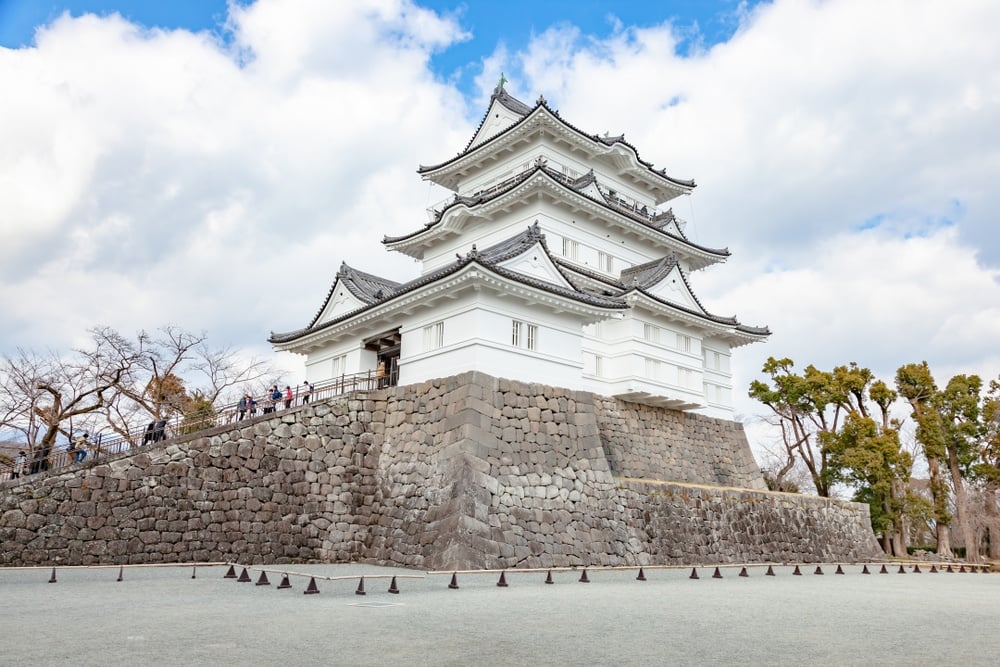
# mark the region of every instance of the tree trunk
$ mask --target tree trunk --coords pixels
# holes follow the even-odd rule
[[[934,517],[937,526],[936,535],[936,552],[938,556],[952,558],[950,542],[950,517],[947,510],[948,491],[940,471],[940,461],[938,457],[926,456],[929,472],[929,487],[932,497]]]
[[[968,501],[961,472],[959,467],[957,455],[954,448],[949,447],[949,465],[955,496],[956,512],[959,524],[965,544],[967,562],[979,562],[978,544],[970,521]]]
[[[937,545],[936,554],[941,557],[945,558],[949,558],[953,557],[950,542],[950,525],[946,523],[937,523],[936,535]]]
[[[1000,489],[1000,484],[994,483],[988,484],[984,494],[984,500],[988,541],[988,556],[990,560],[1000,560],[1000,510],[997,503],[997,494]]]

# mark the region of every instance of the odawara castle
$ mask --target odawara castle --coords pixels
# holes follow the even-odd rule
[[[383,239],[385,248],[421,261],[420,276],[402,284],[342,263],[323,304],[304,328],[270,337],[275,348],[305,355],[308,379],[316,382],[384,367],[392,383],[409,384],[474,370],[494,376],[593,392],[637,403],[731,419],[733,388],[730,359],[735,348],[768,338],[768,328],[741,324],[735,317],[715,314],[704,306],[691,287],[699,269],[727,260],[729,250],[694,244],[684,233],[685,223],[666,205],[695,188],[695,182],[674,178],[647,162],[623,136],[593,135],[569,123],[541,97],[531,106],[509,95],[500,81],[476,132],[457,157],[417,170],[422,177],[455,193],[429,213],[431,220],[408,234]]]

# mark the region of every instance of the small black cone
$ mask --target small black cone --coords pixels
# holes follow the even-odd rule
[[[581,576],[579,580],[580,583],[589,583],[590,581],[587,574],[587,570],[584,568],[582,572]]]
[[[932,573],[938,573],[938,571],[935,565],[933,563],[932,565],[929,572]]]
[[[251,579],[246,568],[244,567],[237,581],[243,583],[250,582]]]
[[[457,580],[457,573],[453,573],[453,575],[450,582],[448,586],[449,589],[458,589],[459,587]]]
[[[824,573],[822,570],[821,566],[817,566],[814,572],[815,575],[823,575]]]
[[[266,571],[262,571],[258,580],[255,585],[258,586],[264,586],[271,585],[266,575]]]
[[[699,576],[697,572],[697,569],[693,567],[689,579],[699,579]]]
[[[399,594],[399,590],[397,586],[396,577],[397,576],[393,576],[391,580],[390,586],[387,593],[394,594]]]
[[[120,566],[120,569],[118,575],[117,581],[119,582],[123,581],[123,566]]]
[[[291,586],[288,575],[284,574],[280,583],[276,588],[279,589],[284,589],[291,588]]]
[[[364,579],[365,578],[361,577],[357,588],[355,592],[356,595],[366,595],[364,587]]]
[[[497,583],[497,587],[509,587],[505,577],[505,571],[501,571],[501,573]]]
[[[899,567],[897,573],[902,574],[907,574],[903,565],[899,565]]]
[[[55,566],[54,568],[53,566],[50,579],[47,583],[57,583],[56,572]]]
[[[948,564],[947,567],[946,572],[949,573],[953,573],[954,571],[951,564]]]
[[[746,567],[742,567],[740,572],[738,576],[743,577],[747,577],[749,576]]]
[[[771,565],[769,565],[767,570],[765,574],[765,576],[776,576]]]
[[[311,577],[307,588],[302,592],[307,595],[312,594],[317,594],[320,592],[316,584],[315,578]]]
[[[546,584],[554,584],[554,582],[552,576],[551,570],[549,570],[548,569],[546,578],[544,582]]]
[[[864,574],[870,574],[870,572],[867,567],[867,564],[865,564],[861,573]]]
[[[845,573],[842,568],[840,564],[838,564],[835,573],[837,575],[844,575]]]
[[[919,564],[915,564],[913,569],[913,573],[921,573],[921,571],[919,567]]]
[[[888,574],[888,571],[885,565],[886,564],[882,564],[879,574]]]
[[[191,578],[194,579],[196,578],[196,566],[193,566]]]
[[[718,566],[716,566],[713,573],[712,578],[716,578],[719,579],[723,578],[723,575],[722,575]]]
[[[958,572],[961,573],[965,573],[966,571],[964,565],[960,565]]]
[[[637,581],[646,581],[646,577],[644,573],[644,571],[642,567],[640,567],[640,569],[636,578]]]
[[[230,565],[229,569],[225,575],[224,574],[224,578],[231,578],[235,579],[237,576],[233,565]]]
[[[801,576],[802,574],[798,565],[796,565],[794,569],[792,574],[796,576]]]

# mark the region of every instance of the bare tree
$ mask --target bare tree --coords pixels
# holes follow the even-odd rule
[[[91,330],[93,345],[86,349],[75,350],[67,357],[54,352],[41,353],[20,349],[14,357],[4,357],[0,366],[0,427],[19,434],[43,469],[47,466],[48,458],[60,433],[70,436],[70,423],[75,418],[95,416],[102,413],[115,398],[121,385],[127,382],[139,358],[132,343],[112,330],[104,327]]]
[[[134,344],[139,358],[129,383],[122,387],[118,399],[109,407],[108,418],[114,430],[130,440],[135,437],[137,429],[148,420],[156,421],[191,417],[194,412],[201,418],[214,414],[228,398],[232,388],[247,383],[254,383],[274,373],[269,363],[255,358],[241,360],[232,347],[211,348],[204,332],[196,334],[169,324],[152,333],[139,331]]]

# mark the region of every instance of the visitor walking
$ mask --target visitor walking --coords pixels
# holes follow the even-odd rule
[[[241,398],[238,403],[237,407],[238,417],[238,421],[242,421],[245,417],[246,412],[248,407],[248,395],[245,393]]]
[[[12,469],[12,479],[18,478],[23,474],[27,461],[27,456],[24,451],[20,451],[14,461]]]
[[[285,408],[287,409],[291,408],[294,398],[292,390],[290,386],[286,386],[285,395]]]
[[[307,381],[303,381],[303,405],[308,404],[313,391],[313,385]]]
[[[282,393],[277,385],[273,385],[271,392],[271,397],[270,395],[272,406],[270,411],[275,412],[280,404],[282,399]]]
[[[85,432],[77,438],[74,444],[74,451],[71,463],[79,463],[83,462],[87,454],[87,449],[90,445],[89,440],[89,434]]]

